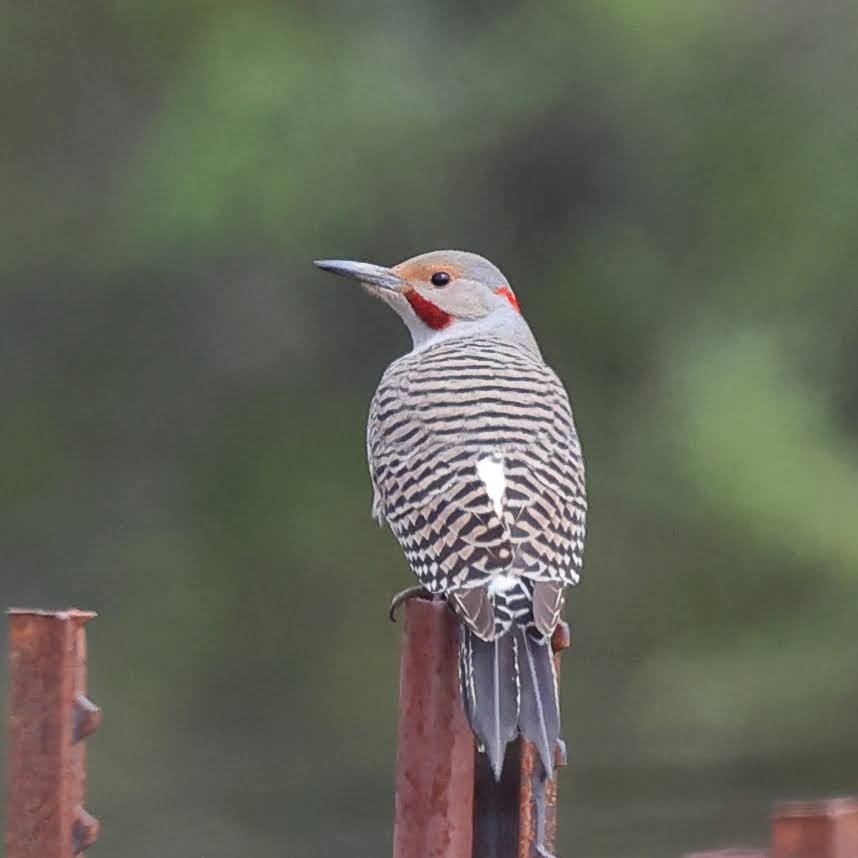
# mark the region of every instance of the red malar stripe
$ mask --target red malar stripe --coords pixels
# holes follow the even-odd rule
[[[452,321],[453,317],[431,302],[424,298],[414,289],[410,289],[405,294],[405,296],[416,313],[428,326],[436,330],[442,329],[449,325]]]

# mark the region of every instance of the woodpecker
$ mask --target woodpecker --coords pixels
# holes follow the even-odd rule
[[[460,618],[459,661],[462,701],[469,722],[499,781],[507,744],[520,734],[536,746],[546,777],[551,777],[560,724],[558,692],[550,638],[561,617],[565,586],[577,584],[582,567],[586,506],[584,464],[569,399],[557,375],[546,364],[505,275],[487,259],[464,251],[437,251],[415,257],[390,268],[356,261],[316,260],[320,269],[357,280],[396,312],[410,331],[414,348],[387,367],[370,406],[367,434],[367,455],[373,489],[372,515],[391,528],[421,586],[404,591],[401,598],[420,588],[446,600]]]

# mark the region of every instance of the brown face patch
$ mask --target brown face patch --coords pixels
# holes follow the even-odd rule
[[[460,266],[439,261],[430,262],[422,261],[412,261],[395,266],[392,270],[398,275],[408,282],[415,284],[419,283],[423,284],[429,282],[433,274],[443,271],[450,275],[452,281],[463,275]]]

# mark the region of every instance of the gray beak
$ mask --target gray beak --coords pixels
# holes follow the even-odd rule
[[[405,285],[405,281],[389,268],[362,262],[342,260],[317,260],[313,263],[319,268],[337,275],[358,280],[365,284],[392,291],[397,292]]]

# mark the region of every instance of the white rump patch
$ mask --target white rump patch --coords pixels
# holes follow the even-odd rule
[[[515,574],[503,573],[492,575],[487,586],[488,593],[493,596],[499,592],[506,592],[515,587],[519,582],[519,576]]]
[[[484,485],[497,517],[502,520],[503,516],[503,504],[506,482],[503,460],[488,456],[479,460],[476,465],[477,473]]]

